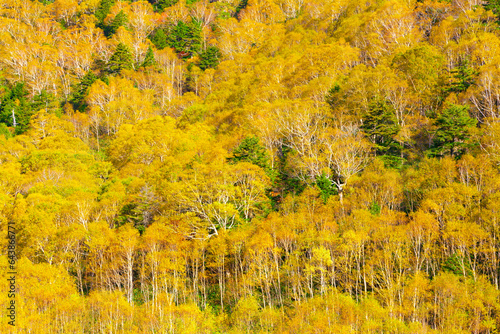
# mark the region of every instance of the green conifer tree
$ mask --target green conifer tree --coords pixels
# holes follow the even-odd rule
[[[72,103],[75,110],[85,111],[86,106],[85,99],[88,93],[89,88],[98,78],[92,71],[88,71],[78,84],[74,88],[70,102]]]
[[[156,64],[154,56],[154,53],[151,47],[149,47],[146,53],[144,60],[141,65],[141,67],[146,67],[153,66]]]
[[[107,65],[107,72],[111,74],[116,74],[120,73],[124,69],[133,69],[133,56],[129,48],[123,43],[119,43],[114,54],[111,57]]]
[[[176,25],[171,27],[170,28],[169,34],[167,39],[167,43],[170,47],[175,48],[176,52],[180,54],[182,58],[189,58],[196,54],[200,54],[202,49],[202,33],[201,22],[193,18],[191,22],[187,24],[182,21],[178,21]]]
[[[115,4],[115,0],[102,0],[96,10],[94,16],[96,17],[97,21],[97,26],[103,28],[103,24],[104,20],[110,12],[111,7]]]
[[[227,159],[230,163],[249,162],[260,167],[264,169],[266,173],[271,179],[275,181],[276,175],[275,171],[271,167],[269,163],[270,158],[264,146],[259,143],[259,137],[247,137],[242,141],[238,147],[233,150],[232,156]]]
[[[113,32],[116,32],[117,29],[122,26],[125,26],[126,23],[128,23],[128,18],[126,14],[125,14],[123,10],[121,10],[115,17],[112,22],[111,25]]]
[[[0,121],[8,126],[15,127],[16,134],[20,134],[27,130],[30,119],[33,113],[31,106],[27,97],[28,93],[23,82],[19,82],[7,90],[0,105]]]
[[[161,12],[162,12],[167,8],[176,4],[179,0],[159,0],[154,3],[154,7],[156,11]]]
[[[159,28],[152,33],[149,38],[158,50],[161,50],[168,46],[167,41],[167,34],[166,34],[164,29]]]
[[[265,169],[269,167],[269,158],[267,153],[265,149],[259,142],[259,138],[255,137],[246,137],[240,144],[237,148],[233,150],[232,155],[228,160],[233,163],[244,162],[249,162],[258,166]]]
[[[468,107],[464,106],[451,104],[448,108],[444,110],[442,114],[438,116],[435,122],[437,128],[434,139],[434,145],[431,151],[432,154],[437,155],[442,155],[448,153],[453,157],[460,157],[472,144],[470,140],[471,134],[471,130],[476,124],[478,120],[470,118],[468,111]]]
[[[474,82],[476,77],[478,73],[474,68],[470,66],[469,62],[466,58],[465,60],[461,61],[457,67],[451,71],[452,76],[452,80],[449,86],[448,91],[458,93],[466,91]]]
[[[218,48],[214,46],[209,46],[209,47],[199,55],[200,59],[198,65],[200,69],[205,70],[208,68],[214,68],[218,65],[221,54]]]
[[[361,128],[366,135],[375,145],[376,151],[378,155],[393,154],[398,154],[401,148],[400,144],[393,138],[398,134],[400,129],[393,108],[388,103],[377,99],[370,103],[368,111],[363,114],[363,123]]]
[[[112,35],[117,31],[119,27],[123,26],[125,27],[128,22],[128,18],[126,14],[125,14],[122,9],[115,17],[111,23],[110,25],[105,27],[104,30],[105,35],[108,37]]]

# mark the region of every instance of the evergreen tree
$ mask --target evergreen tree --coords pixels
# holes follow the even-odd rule
[[[44,90],[39,94],[34,96],[31,101],[30,106],[34,113],[42,109],[44,109],[48,111],[52,111],[60,115],[61,110],[60,107],[60,103],[54,94],[48,92]]]
[[[471,135],[470,131],[476,124],[478,120],[470,118],[468,111],[468,107],[453,104],[443,111],[443,112],[435,121],[437,128],[434,139],[434,146],[430,153],[437,155],[442,155],[448,152],[453,157],[460,157],[471,144],[470,139]]]
[[[458,93],[463,92],[467,90],[469,86],[473,84],[478,73],[474,68],[470,66],[469,62],[466,58],[465,60],[461,61],[457,68],[451,71],[452,77],[452,81],[449,85],[448,91]]]
[[[266,194],[271,201],[272,206],[275,208],[280,197],[280,195],[273,194],[271,189],[278,186],[278,184],[284,180],[279,180],[278,173],[269,165],[270,158],[264,146],[260,145],[258,137],[248,137],[243,139],[239,146],[233,150],[231,157],[227,158],[227,162],[234,164],[241,162],[248,162],[253,164],[262,168],[273,183],[272,187],[266,190]]]
[[[115,74],[120,73],[124,69],[133,69],[133,56],[131,52],[127,46],[123,43],[119,43],[114,54],[111,57],[107,65],[107,71],[111,74]]]
[[[195,92],[195,86],[194,88],[195,83],[193,77],[193,72],[196,67],[193,62],[189,62],[187,66],[186,67],[186,73],[185,73],[183,89],[183,93],[191,92]]]
[[[6,92],[0,106],[0,122],[6,124],[6,125],[15,127],[15,133],[18,134],[22,133],[28,129],[29,122],[33,112],[31,102],[27,99],[28,93],[23,82],[18,82]]]
[[[182,21],[178,21],[177,25],[171,27],[167,40],[169,46],[176,49],[177,52],[186,52],[186,54],[189,49],[189,42],[190,30],[188,25]]]
[[[28,97],[28,92],[25,87],[24,83],[18,82],[15,85],[8,89],[4,96],[0,105],[0,123],[3,123],[7,126],[15,128],[15,134],[22,134],[28,129],[31,118],[34,113],[42,109],[58,110],[59,103],[54,95],[43,91],[39,94],[34,96],[31,100]]]
[[[96,17],[97,21],[97,26],[101,26],[103,24],[104,20],[110,12],[111,7],[115,4],[115,0],[102,0],[96,10],[94,16]]]
[[[470,262],[467,257],[462,256],[454,253],[445,260],[442,265],[441,269],[446,272],[450,272],[458,276],[463,276],[465,273],[465,276],[472,276],[472,271]]]
[[[155,46],[158,50],[161,50],[168,46],[167,41],[167,36],[164,29],[158,28],[160,29],[155,30],[149,37],[150,40]]]
[[[122,9],[115,17],[109,26],[104,27],[104,32],[107,37],[111,36],[112,35],[117,31],[119,27],[124,26],[128,23],[128,18],[126,14],[125,14]]]
[[[144,203],[140,202],[138,203],[130,203],[123,206],[115,220],[115,226],[119,227],[124,225],[130,222],[142,235],[146,229],[152,222],[152,216],[148,214],[150,209],[151,205],[150,203]]]
[[[149,0],[150,3],[153,3],[154,9],[158,12],[162,12],[167,8],[172,6],[176,4],[179,0],[163,0],[153,1]]]
[[[192,55],[195,54],[200,54],[202,51],[203,46],[202,29],[202,23],[201,21],[194,18],[192,18],[190,23],[189,24],[189,29],[190,33],[189,37],[190,47],[190,52]]]
[[[206,70],[208,68],[214,68],[218,65],[221,54],[218,48],[214,46],[209,46],[207,49],[200,54],[200,59],[198,65],[202,70]]]
[[[237,148],[233,150],[232,155],[228,160],[233,163],[244,162],[249,162],[258,166],[268,171],[270,169],[269,164],[269,158],[268,154],[265,149],[259,142],[259,138],[255,137],[246,137],[240,144]]]
[[[369,110],[363,116],[363,123],[361,128],[368,138],[375,144],[376,152],[379,155],[398,155],[401,149],[401,145],[394,139],[400,129],[393,108],[387,103],[384,101],[376,100],[369,104]]]
[[[342,95],[341,94],[341,87],[339,83],[335,83],[328,91],[325,95],[325,100],[331,108],[333,110],[334,110],[340,105],[341,101],[343,101],[344,100]]]
[[[316,178],[315,185],[319,188],[320,192],[320,196],[323,200],[325,204],[326,203],[329,197],[333,195],[337,194],[337,188],[325,174],[321,174],[320,176]]]
[[[75,110],[84,111],[86,107],[85,99],[87,95],[89,87],[99,78],[91,71],[88,71],[78,84],[74,88],[70,102],[72,103]]]
[[[189,58],[195,54],[201,53],[202,45],[202,39],[201,34],[202,30],[201,26],[201,22],[193,18],[191,22],[187,24],[182,21],[178,21],[176,25],[171,27],[168,35],[167,42],[170,47],[175,48],[176,52],[180,54],[182,58]]]
[[[146,67],[153,66],[156,64],[153,50],[149,47],[146,53],[144,60],[141,65],[141,67]]]

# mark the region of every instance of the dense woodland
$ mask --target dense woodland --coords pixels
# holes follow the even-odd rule
[[[136,1],[100,0],[0,0],[0,191],[1,267],[7,268],[7,223],[17,228],[17,327],[8,326],[6,312],[0,312],[1,333],[499,333],[500,321],[500,1],[462,0],[164,0]],[[7,307],[7,280],[0,279],[0,306]]]

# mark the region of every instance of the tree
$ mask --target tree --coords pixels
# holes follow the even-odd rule
[[[116,239],[118,242],[114,250],[118,256],[120,267],[125,274],[123,278],[123,286],[124,286],[128,302],[132,303],[134,283],[133,275],[134,261],[137,253],[136,250],[139,240],[139,232],[130,224],[126,224],[116,230],[117,234]]]
[[[248,163],[243,162],[236,165],[231,172],[234,176],[235,183],[237,186],[237,198],[235,199],[236,205],[242,216],[247,220],[255,217],[258,213],[263,211],[264,203],[266,199],[265,193],[271,183],[269,177],[265,175],[264,171],[256,166]]]
[[[213,68],[217,67],[220,57],[221,59],[221,54],[218,48],[214,46],[209,46],[207,49],[202,52],[199,56],[200,60],[199,59],[198,66],[203,70],[205,70],[209,68]]]
[[[165,31],[165,29],[159,28],[149,35],[149,38],[158,50],[161,50],[168,46],[167,39],[167,35]]]
[[[266,170],[269,168],[269,158],[267,153],[264,147],[259,144],[259,138],[255,137],[247,137],[242,141],[238,147],[233,150],[232,155],[228,160],[233,163],[245,162],[249,162],[254,164]]]
[[[124,11],[122,9],[121,11],[117,13],[113,20],[109,25],[104,28],[104,32],[107,37],[111,36],[112,35],[117,31],[119,27],[125,27],[128,22],[128,18]]]
[[[6,124],[15,128],[15,133],[18,134],[22,133],[27,130],[31,117],[33,113],[33,109],[28,99],[28,93],[23,82],[19,82],[7,90],[0,105],[0,122]]]
[[[103,28],[103,23],[105,19],[109,13],[115,2],[115,0],[101,0],[94,14],[97,19],[97,25]]]
[[[400,129],[393,109],[386,101],[375,100],[370,103],[368,111],[363,116],[363,122],[361,128],[368,138],[375,144],[376,154],[390,157],[399,155],[402,148],[400,144],[395,139]]]
[[[470,118],[468,111],[469,107],[452,104],[442,112],[436,119],[435,124],[437,127],[434,138],[433,145],[431,152],[438,155],[442,155],[449,152],[450,156],[457,158],[464,154],[466,150],[472,146],[471,137],[471,130],[476,126],[477,120]]]
[[[202,47],[202,29],[201,22],[193,18],[190,23],[186,23],[182,21],[178,21],[176,25],[169,27],[169,34],[167,38],[167,42],[170,47],[174,48],[179,55],[183,58],[189,58],[196,54],[200,54]]]
[[[74,0],[55,0],[52,5],[54,13],[57,19],[63,21],[67,28],[69,26],[71,21],[75,18],[79,9],[78,6],[78,2]]]
[[[117,74],[121,73],[125,69],[133,69],[133,56],[129,48],[125,44],[119,43],[116,48],[114,53],[107,64],[107,69],[108,73],[113,74]]]
[[[153,51],[150,46],[147,51],[143,63],[142,61],[141,67],[146,67],[153,66],[156,64]]]
[[[444,63],[444,56],[438,51],[436,47],[426,44],[416,47],[395,55],[391,64],[402,76],[408,80],[409,85],[412,89],[416,101],[414,102],[419,111],[423,114],[425,109],[432,109],[436,107],[441,100],[441,96],[439,92],[442,82],[442,78]]]
[[[483,7],[487,10],[491,10],[494,13],[497,18],[497,24],[500,24],[500,1],[498,0],[488,0],[483,3]]]
[[[76,110],[83,111],[86,109],[87,105],[85,102],[86,96],[87,98],[89,88],[98,78],[92,71],[88,71],[85,75],[77,85],[75,85],[71,100],[71,102]]]
[[[170,7],[176,4],[179,0],[157,0],[153,2],[155,10],[159,12],[163,12],[166,8]],[[151,3],[151,0],[150,1]]]
[[[356,125],[347,125],[333,131],[333,133],[327,135],[329,139],[325,141],[325,150],[327,154],[327,158],[328,164],[334,175],[332,183],[336,185],[342,202],[344,188],[351,177],[362,171],[368,161],[368,156],[370,148],[360,135],[359,130]]]
[[[451,71],[452,76],[452,80],[449,84],[448,91],[457,93],[464,92],[474,83],[478,73],[470,64],[468,60],[464,58],[455,69]]]

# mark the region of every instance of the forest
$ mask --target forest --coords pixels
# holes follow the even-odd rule
[[[500,333],[500,0],[37,0],[0,0],[0,309],[0,333],[278,333],[295,334],[318,333],[455,333]],[[13,262],[15,266],[15,299],[8,293]],[[6,309],[15,302],[15,327]]]

